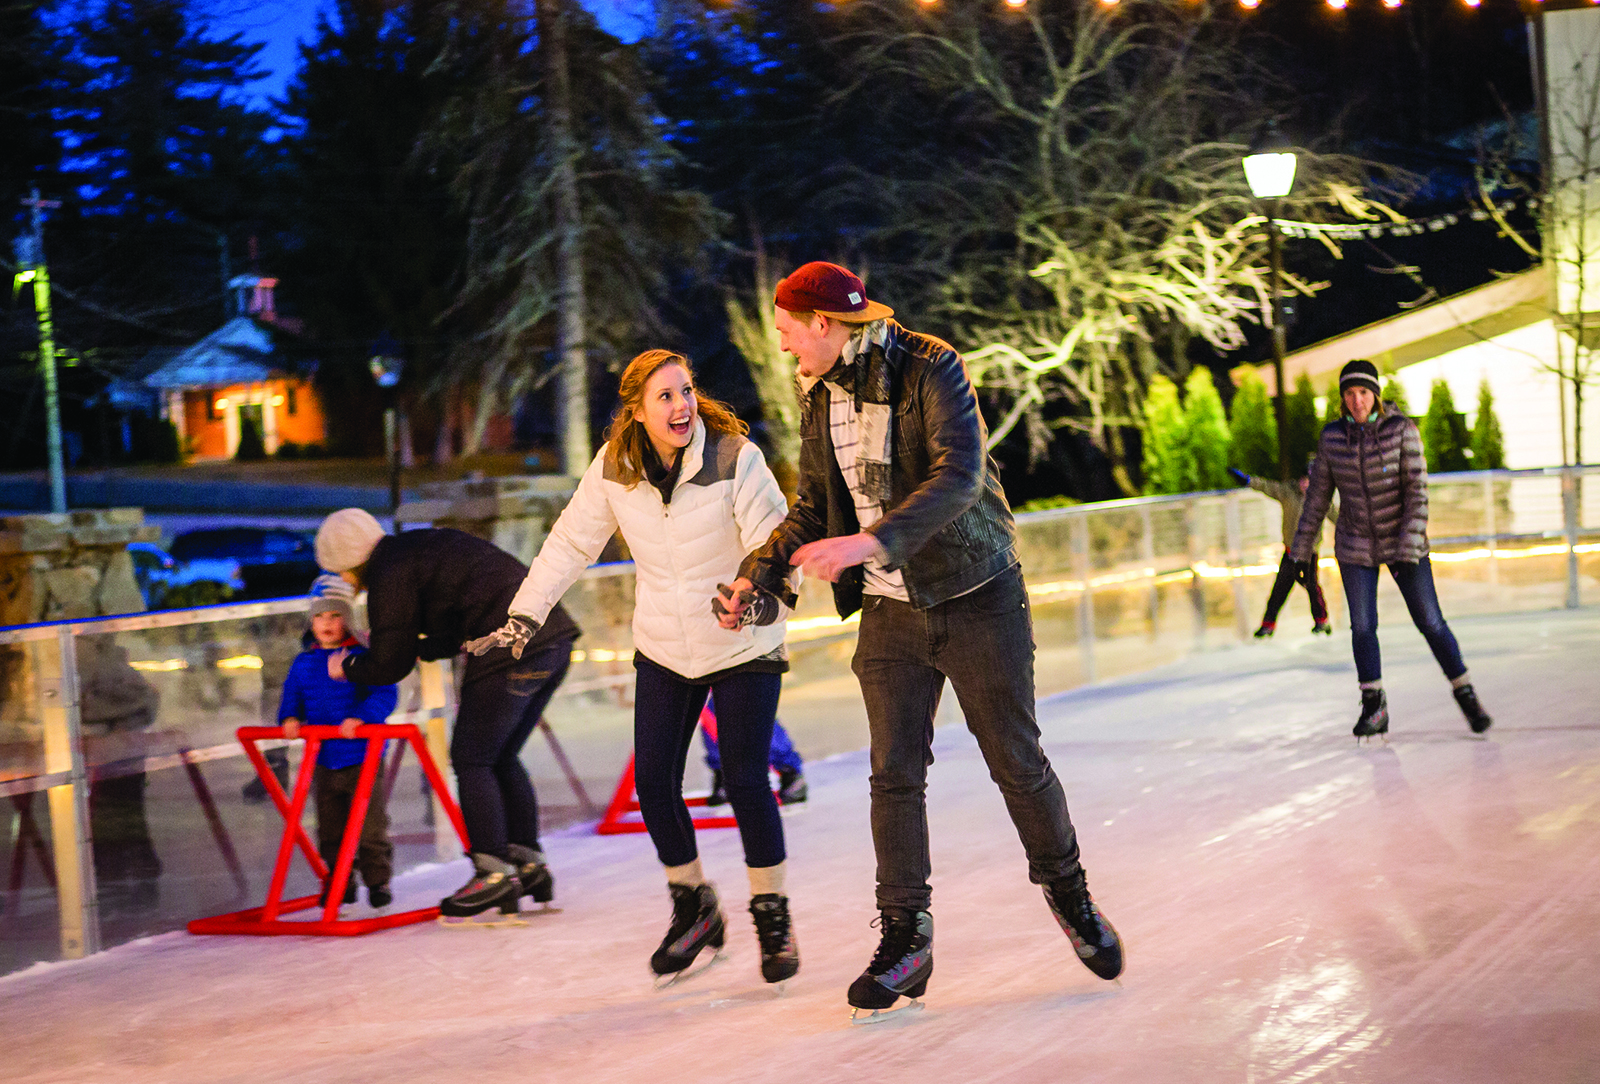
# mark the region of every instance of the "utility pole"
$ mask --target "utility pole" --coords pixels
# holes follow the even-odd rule
[[[574,478],[583,475],[593,454],[589,428],[589,403],[585,338],[585,307],[581,212],[576,177],[577,146],[573,134],[572,96],[566,32],[566,5],[572,0],[537,0],[537,30],[546,73],[546,116],[554,165],[557,243],[556,259],[558,284],[557,363],[559,369],[558,398],[563,473]]]
[[[39,362],[45,385],[47,442],[52,512],[66,512],[66,496],[62,452],[58,386],[48,272],[43,247],[43,211],[61,206],[59,201],[43,200],[36,186],[29,197],[20,202],[30,209],[30,230],[17,240],[17,271],[14,282],[15,289],[28,282],[32,286],[39,331]]]

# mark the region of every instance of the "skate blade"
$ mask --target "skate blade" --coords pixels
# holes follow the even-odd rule
[[[877,1010],[852,1007],[849,1022],[852,1026],[861,1026],[885,1023],[904,1018],[924,1010],[926,1004],[918,998],[911,998],[905,1004]]]
[[[682,971],[663,976],[656,976],[653,988],[657,992],[664,991],[703,974],[727,959],[727,952],[717,949],[709,959],[702,957],[694,964]]]
[[[454,930],[467,929],[486,929],[520,927],[527,926],[528,922],[515,913],[508,914],[496,912],[488,919],[482,916],[490,912],[485,912],[479,915],[455,917],[441,914],[437,917],[437,923],[445,928]]]

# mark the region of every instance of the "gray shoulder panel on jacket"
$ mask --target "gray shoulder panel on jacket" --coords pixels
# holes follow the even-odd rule
[[[719,482],[732,480],[736,475],[738,457],[747,439],[736,434],[712,432],[708,427],[700,468],[694,476],[681,484],[708,486]]]
[[[602,476],[603,480],[620,484],[620,470],[616,445],[614,443],[607,446],[602,467]]]

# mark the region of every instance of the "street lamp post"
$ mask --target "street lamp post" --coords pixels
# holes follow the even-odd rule
[[[384,423],[386,455],[389,469],[390,518],[397,516],[400,500],[400,463],[396,389],[403,371],[404,362],[394,345],[385,338],[376,345],[368,364],[369,370],[385,397]]]
[[[1286,336],[1282,284],[1282,237],[1275,221],[1280,201],[1292,188],[1297,162],[1296,155],[1272,126],[1243,160],[1243,167],[1253,196],[1266,203],[1266,222],[1268,237],[1272,315],[1271,337],[1275,380],[1274,408],[1278,434],[1278,455],[1281,480],[1288,481],[1291,475],[1288,455],[1286,397],[1284,363],[1286,351]]]

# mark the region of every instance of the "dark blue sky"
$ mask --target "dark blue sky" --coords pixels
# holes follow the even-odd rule
[[[215,0],[212,8],[218,29],[224,32],[238,31],[248,40],[266,42],[260,63],[272,73],[253,88],[255,96],[264,104],[267,99],[280,97],[287,82],[292,77],[298,56],[297,43],[314,36],[317,10],[330,0]],[[650,0],[582,0],[585,6],[598,14],[603,25],[620,36],[630,38],[637,35],[639,26],[650,10]]]

